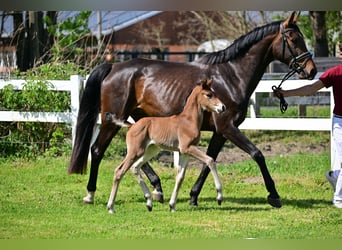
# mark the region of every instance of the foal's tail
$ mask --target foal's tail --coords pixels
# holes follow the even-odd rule
[[[133,124],[126,120],[117,119],[113,114],[107,113],[106,112],[105,116],[107,121],[111,122],[121,127],[131,127]]]
[[[93,134],[93,130],[97,120],[101,105],[101,86],[104,79],[109,73],[112,67],[112,64],[104,63],[95,68],[88,78],[83,94],[81,98],[79,110],[77,120],[75,141],[74,142],[70,163],[68,169],[68,173],[71,174],[73,173],[82,174],[86,172],[88,156],[89,152],[90,144]]]

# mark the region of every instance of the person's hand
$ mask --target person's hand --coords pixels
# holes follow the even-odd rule
[[[274,91],[273,92],[276,97],[280,98],[284,96],[284,92],[286,92],[280,88],[276,88],[272,90]]]

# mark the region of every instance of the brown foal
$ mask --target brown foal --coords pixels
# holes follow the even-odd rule
[[[140,119],[136,124],[131,124],[117,120],[113,116],[111,121],[122,126],[130,126],[126,136],[127,154],[124,160],[115,170],[112,189],[107,206],[109,213],[114,213],[114,203],[120,181],[129,168],[133,166],[133,171],[137,178],[147,201],[146,206],[150,212],[152,209],[152,198],[149,190],[140,173],[140,167],[158,153],[162,149],[180,152],[180,157],[179,166],[177,166],[177,174],[174,189],[169,204],[171,212],[175,210],[177,195],[184,178],[189,156],[191,156],[200,160],[209,166],[214,178],[216,190],[218,194],[217,198],[218,204],[221,204],[223,198],[222,193],[222,185],[217,172],[214,160],[196,147],[200,139],[200,131],[202,123],[204,111],[220,113],[225,111],[226,107],[216,96],[211,87],[213,79],[201,81],[193,90],[188,98],[183,111],[179,114],[168,117],[147,117]]]

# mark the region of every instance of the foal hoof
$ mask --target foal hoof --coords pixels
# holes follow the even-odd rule
[[[155,190],[152,192],[152,195],[153,199],[159,202],[159,203],[163,203],[164,202],[164,198],[163,193]]]
[[[222,200],[220,199],[221,200],[217,200],[219,206],[220,205],[222,204]]]
[[[150,213],[152,210],[152,206],[148,205],[146,205],[146,207]]]
[[[268,203],[272,206],[277,208],[281,208],[282,207],[282,203],[280,199],[281,198],[273,198],[269,196],[267,198]]]
[[[173,206],[169,204],[170,212],[176,212],[175,206]]]

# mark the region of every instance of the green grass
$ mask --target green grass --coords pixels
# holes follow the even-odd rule
[[[212,175],[209,176],[200,196],[198,207],[189,207],[189,191],[199,173],[199,169],[192,167],[188,171],[180,193],[175,214],[169,212],[168,203],[174,183],[174,169],[165,166],[154,168],[161,177],[166,200],[164,204],[154,202],[153,212],[147,211],[140,187],[131,173],[127,173],[120,186],[116,202],[116,212],[113,216],[107,213],[106,206],[111,186],[114,168],[121,158],[106,160],[101,164],[95,205],[85,205],[80,201],[85,194],[88,175],[67,175],[66,170],[69,158],[39,158],[33,161],[17,160],[0,160],[0,188],[1,192],[0,215],[0,239],[243,239],[247,238],[270,239],[341,239],[342,219],[341,211],[331,205],[332,192],[331,188],[324,178],[324,172],[330,168],[330,152],[317,155],[298,154],[293,156],[268,158],[267,163],[283,202],[283,207],[279,209],[272,208],[266,202],[267,193],[260,177],[261,175],[255,161],[246,161],[230,165],[218,164],[219,173],[225,186],[223,192],[225,199],[220,207],[215,200],[216,195]],[[152,162],[155,167],[158,162]]]
[[[299,115],[298,107],[294,105],[290,105],[284,114],[283,112],[283,114],[279,111],[279,107],[261,107],[260,109],[260,113],[258,117],[265,118],[270,118],[268,117],[277,118],[275,117],[282,118],[297,118]],[[306,118],[330,118],[331,113],[330,108],[330,106],[326,105],[317,105],[309,106],[309,104],[306,108]]]

